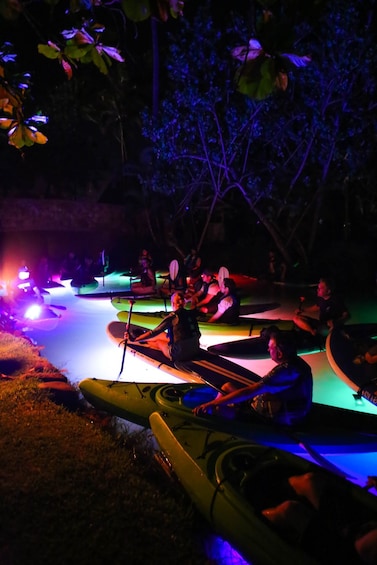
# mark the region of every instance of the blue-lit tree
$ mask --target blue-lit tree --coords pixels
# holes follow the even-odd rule
[[[367,142],[375,133],[375,111],[370,98],[375,100],[376,86],[373,70],[376,57],[373,35],[373,1],[368,4],[352,1],[345,14],[343,3],[334,1],[316,21],[290,20],[290,34],[281,34],[275,24],[274,34],[263,34],[265,19],[255,29],[257,43],[249,40],[253,30],[246,29],[244,19],[239,19],[231,13],[225,22],[214,24],[209,11],[200,11],[190,24],[186,21],[181,23],[179,36],[171,39],[169,67],[170,83],[161,105],[159,119],[146,121],[145,134],[154,144],[159,170],[153,181],[153,190],[170,196],[172,222],[185,221],[188,209],[200,224],[202,242],[212,215],[222,207],[231,213],[232,209],[243,210],[243,219],[253,225],[261,223],[288,263],[295,257],[305,262],[317,239],[317,228],[325,221],[323,203],[328,190],[357,190],[357,182],[363,177],[370,187],[371,179],[366,164],[371,162],[372,146]],[[242,96],[236,91],[240,83],[240,57],[232,58],[235,47],[240,51],[240,45],[261,48],[268,53],[268,40],[272,36],[276,41],[267,58],[275,61],[274,71],[279,63],[287,76],[282,77],[283,89],[268,92],[254,99],[256,89],[247,90],[244,83],[241,91],[249,96]],[[301,53],[301,59],[310,53],[312,62],[293,73],[288,65],[289,61],[281,56],[289,50],[289,42],[293,53]],[[253,80],[252,66],[246,82]],[[259,64],[257,74],[263,74],[263,67]],[[245,209],[249,209],[249,217],[245,220]],[[244,47],[245,62],[249,47]],[[269,74],[267,85],[274,84]]]

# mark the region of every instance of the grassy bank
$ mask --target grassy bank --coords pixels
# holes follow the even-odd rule
[[[112,421],[94,412],[80,411],[72,412],[50,400],[47,389],[39,387],[37,377],[54,370],[47,361],[39,356],[39,351],[22,339],[0,333],[0,371],[3,375],[0,384],[0,559],[1,565],[59,565],[102,565],[106,563],[135,565],[153,563],[178,564],[208,564],[203,543],[205,526],[183,494],[158,473],[153,460],[149,433],[120,433],[115,431]]]

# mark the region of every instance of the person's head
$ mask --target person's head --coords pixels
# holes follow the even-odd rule
[[[177,291],[171,296],[171,301],[172,309],[175,310],[180,309],[178,308],[184,307],[185,303],[185,299],[184,294],[183,292]]]
[[[213,279],[214,274],[213,271],[207,268],[205,269],[204,269],[201,275],[202,278],[204,282],[208,283],[209,282]]]
[[[226,295],[235,294],[236,292],[236,285],[233,279],[231,278],[224,278],[224,279],[221,285],[221,290],[222,292],[228,294]]]
[[[331,280],[327,278],[320,278],[317,289],[317,296],[326,299],[330,297],[333,289],[333,285]]]
[[[290,359],[297,356],[297,352],[296,345],[292,339],[285,334],[278,331],[271,333],[270,338],[268,344],[268,350],[270,354],[272,360],[277,363],[281,363]]]

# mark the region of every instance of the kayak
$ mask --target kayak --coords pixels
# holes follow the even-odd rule
[[[311,453],[313,447],[317,452],[332,453],[361,453],[377,451],[377,439],[376,416],[328,406],[315,403],[308,421],[292,430],[261,421],[247,411],[242,421],[225,419],[215,415],[194,416],[192,409],[196,406],[213,399],[217,393],[216,387],[192,382],[184,382],[176,384],[125,382],[91,378],[86,378],[79,383],[79,387],[86,400],[97,409],[105,411],[141,426],[148,427],[150,414],[156,411],[177,416],[207,428],[225,431],[256,442],[279,447],[297,454]],[[376,430],[375,435],[369,430]]]
[[[328,563],[319,554],[315,555],[302,545],[286,541],[261,513],[264,509],[274,507],[288,498],[284,487],[289,477],[315,471],[331,480],[332,496],[341,509],[345,500],[364,515],[366,520],[374,520],[377,513],[377,498],[360,487],[332,473],[327,472],[310,462],[287,452],[245,441],[235,436],[218,431],[211,431],[192,421],[188,421],[172,415],[155,413],[150,416],[150,424],[160,449],[155,457],[172,478],[177,478],[197,508],[217,533],[231,543],[244,558],[254,565],[274,565],[278,563],[294,565],[310,565]],[[315,547],[322,545],[318,539]],[[354,561],[350,558],[347,562],[351,565]]]
[[[192,360],[183,362],[172,362],[159,350],[153,349],[145,345],[133,342],[128,342],[127,347],[129,354],[168,374],[181,379],[199,382],[207,382],[216,387],[221,387],[225,382],[230,381],[239,382],[243,384],[248,384],[260,378],[252,372],[229,360],[209,352],[204,349],[200,349],[200,356]],[[108,324],[106,328],[106,332],[108,336],[115,344],[120,345],[124,341],[125,323],[114,321]],[[139,335],[146,329],[130,324],[131,333]]]
[[[13,314],[10,314],[3,310],[0,315],[8,319],[9,327],[13,327],[14,330],[24,331],[26,328],[31,329],[35,329],[45,331],[50,331],[56,328],[61,317],[61,315],[56,313],[53,309],[44,304],[31,303],[29,306],[21,308]]]
[[[135,288],[132,283],[133,279],[131,273],[126,273],[114,271],[103,276],[97,276],[91,281],[86,281],[87,285],[82,285],[79,280],[74,280],[70,283],[75,291],[75,296],[87,298],[110,298],[123,297],[128,305],[129,298],[135,299],[138,298],[143,299],[146,297],[157,297],[161,288],[142,287],[144,288]]]
[[[127,291],[123,290],[105,290],[97,288],[97,291],[92,292],[88,292],[84,294],[80,294],[74,295],[78,297],[91,298],[110,298],[112,303],[114,302],[114,307],[118,300],[122,300],[122,301],[125,306],[125,308],[129,308],[129,304],[130,300],[134,301],[139,300],[143,301],[145,300],[158,301],[160,307],[161,309],[161,302],[157,297],[156,293],[144,294],[135,293],[135,292],[131,290]]]
[[[217,344],[207,348],[209,352],[227,357],[247,359],[261,359],[270,357],[267,349],[269,337],[268,327],[261,337],[247,338],[230,342]],[[325,339],[321,336],[312,336],[310,333],[297,329],[291,330],[282,330],[282,333],[286,335],[296,344],[297,350],[300,355],[320,352],[325,349]],[[355,339],[366,339],[377,336],[377,324],[350,324],[345,327],[348,335]]]
[[[376,337],[376,333],[365,335],[361,335],[354,336],[348,329],[346,325],[344,329],[336,328],[329,333],[326,342],[326,352],[329,363],[335,374],[349,386],[357,394],[353,395],[359,399],[364,398],[377,406],[377,364],[370,365],[364,361],[362,357],[358,359],[358,354],[364,354],[370,346],[377,343],[372,337]]]
[[[71,284],[70,282],[71,287],[75,290],[75,294],[80,295],[92,293],[97,288],[99,284],[97,280],[94,278],[84,282],[78,279],[72,279]]]
[[[117,294],[113,293],[108,297],[111,297],[111,303],[114,308],[119,311],[128,311],[130,304],[129,305],[130,296],[138,300],[137,305],[137,311],[145,313],[156,311],[158,312],[164,310],[165,312],[170,311],[170,296],[161,294],[147,296],[142,300],[136,294],[122,292]],[[249,304],[243,304],[241,301],[240,312],[240,316],[246,316],[272,310],[278,308],[281,304],[276,302]]]
[[[135,298],[137,301],[137,306],[140,311],[146,311],[146,312],[155,310],[160,311],[164,309],[170,308],[170,297],[167,295],[156,294],[142,297],[134,295],[131,291],[127,293],[123,292],[118,295],[113,295],[111,298],[111,303],[114,308],[119,311],[128,311],[130,306],[130,298]]]
[[[215,322],[215,323],[208,322],[209,317],[198,318],[199,329],[203,335],[234,335],[243,337],[260,334],[261,329],[272,324],[272,323],[282,329],[292,329],[293,325],[292,320],[286,319],[275,319],[275,320],[260,318],[246,318],[240,317],[236,325]],[[132,323],[148,329],[154,329],[166,316],[168,312],[162,311],[146,312],[132,311]],[[118,319],[123,322],[127,322],[128,318],[128,311],[122,311],[117,314]]]

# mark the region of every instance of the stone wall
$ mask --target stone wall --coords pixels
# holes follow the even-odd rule
[[[87,253],[95,255],[102,249],[107,249],[115,265],[122,264],[131,264],[135,253],[133,247],[138,248],[138,238],[134,236],[134,226],[127,220],[126,207],[82,201],[75,201],[35,199],[1,199],[0,204],[0,273],[5,270],[14,271],[17,265],[24,261],[31,266],[35,265],[41,256],[47,256],[54,265],[58,265],[67,252],[73,250],[80,256]]]
[[[79,231],[118,230],[127,232],[126,211],[125,206],[120,206],[80,201],[21,199],[3,199],[0,204],[0,228],[1,232],[24,231]]]

